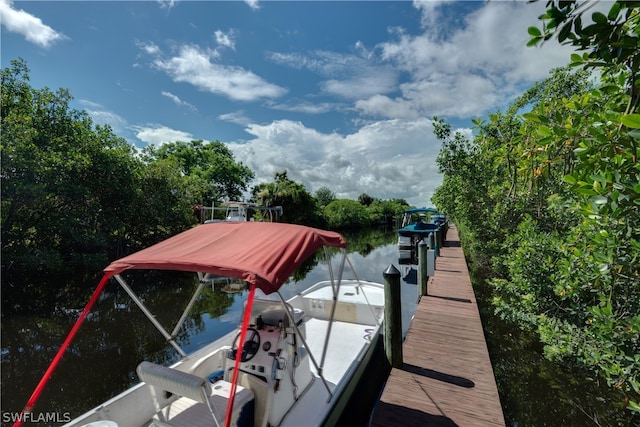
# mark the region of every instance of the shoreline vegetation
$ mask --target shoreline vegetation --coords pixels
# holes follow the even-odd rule
[[[18,59],[2,70],[2,264],[2,314],[36,310],[92,286],[94,277],[112,260],[159,241],[195,225],[201,220],[197,206],[249,197],[248,201],[263,206],[284,206],[280,221],[336,230],[345,230],[376,226],[391,226],[409,205],[403,199],[381,200],[363,193],[357,200],[338,199],[329,188],[322,187],[313,195],[301,184],[289,178],[286,171],[276,173],[273,181],[248,188],[255,174],[246,166],[235,160],[230,150],[220,141],[169,142],[158,147],[150,146],[139,152],[107,126],[95,126],[86,112],[69,108],[72,98],[68,90],[35,89],[29,85],[29,71],[25,62]],[[257,211],[255,220],[270,220]]]
[[[623,1],[613,2],[608,13],[590,12],[592,23],[584,26],[580,17],[590,7],[584,3],[549,1],[547,13],[541,16],[542,28],[530,27],[531,46],[555,40],[576,47],[569,67],[553,70],[550,77],[534,85],[505,110],[474,121],[474,134],[472,139],[452,130],[446,121],[434,118],[435,134],[443,143],[437,162],[444,181],[431,200],[457,224],[469,262],[486,275],[493,315],[516,326],[519,336],[533,336],[540,343],[544,357],[608,384],[621,398],[610,405],[621,405],[633,413],[636,421],[640,415],[640,149],[640,114],[636,113],[640,100],[640,4]]]

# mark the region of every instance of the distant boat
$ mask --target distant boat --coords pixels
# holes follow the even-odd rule
[[[282,206],[268,207],[258,205],[254,203],[234,201],[223,202],[221,206],[200,207],[201,217],[204,216],[206,212],[210,211],[210,219],[201,218],[201,222],[207,223],[222,222],[246,222],[255,220],[254,215],[259,211],[262,217],[259,221],[278,222],[283,214],[283,210]],[[215,211],[224,211],[224,218],[215,219]]]
[[[343,278],[344,266],[353,267],[346,254],[346,242],[341,234],[293,224],[262,222],[222,222],[200,225],[112,263],[106,268],[104,277],[25,407],[24,412],[30,412],[65,350],[109,279],[113,276],[183,359],[169,367],[145,361],[138,361],[137,373],[141,382],[68,423],[67,426],[199,426],[328,426],[335,425],[378,346],[384,317],[384,285],[352,278]],[[221,282],[220,276],[248,283],[249,289],[241,324],[238,329],[190,355],[186,355],[175,338],[205,285]],[[170,334],[129,286],[120,274],[131,269],[152,269],[190,271],[198,274],[200,279],[178,323]],[[279,290],[296,268],[319,249],[325,249],[328,280],[320,281],[286,302]],[[339,248],[342,255],[337,268],[333,267],[328,248]]]
[[[415,208],[409,209],[404,212],[402,222],[398,232],[399,237],[398,244],[399,250],[403,252],[415,250],[416,244],[421,240],[427,237],[440,227],[440,223],[434,223],[435,218],[439,221],[443,216],[435,208]]]
[[[226,293],[238,293],[243,291],[247,289],[248,285],[246,281],[240,279],[229,277],[207,274],[201,275],[201,280],[211,283],[212,290],[215,290],[217,288]]]

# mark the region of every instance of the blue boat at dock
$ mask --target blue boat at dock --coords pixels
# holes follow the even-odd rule
[[[401,252],[414,250],[418,242],[425,238],[428,238],[429,234],[437,230],[445,224],[447,220],[445,215],[432,208],[421,207],[409,209],[404,212],[402,221],[398,233],[399,237],[398,246]]]

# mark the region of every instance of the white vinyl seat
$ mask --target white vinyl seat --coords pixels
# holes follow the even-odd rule
[[[158,411],[153,417],[151,424],[160,427],[198,427],[223,426],[231,384],[222,380],[212,384],[206,379],[168,367],[147,362],[142,362],[137,369],[138,376],[144,382],[155,389],[155,394],[158,405]],[[253,393],[247,388],[237,386],[232,419],[232,424],[238,426],[253,426],[254,417],[253,404]],[[163,392],[168,392],[179,397],[175,400],[167,399]]]

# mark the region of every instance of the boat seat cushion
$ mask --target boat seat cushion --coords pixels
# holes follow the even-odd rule
[[[180,397],[178,399],[160,408],[151,421],[150,426],[165,427],[195,427],[215,425],[214,418],[219,425],[223,425],[231,386],[228,381],[221,381],[211,384],[207,379],[174,369],[143,361],[138,367],[137,371],[141,380],[159,390],[167,391]],[[232,422],[235,426],[253,426],[254,410],[254,400],[252,391],[238,385],[236,392]]]
[[[207,398],[211,393],[211,383],[206,379],[184,372],[171,368],[144,361],[137,367],[137,372],[140,379],[146,383],[155,387],[183,397],[187,397],[201,403],[207,403]]]

